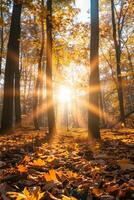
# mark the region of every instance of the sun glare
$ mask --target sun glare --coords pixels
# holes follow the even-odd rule
[[[71,101],[71,91],[68,87],[64,86],[60,86],[58,92],[58,98],[59,102],[63,103],[67,103]]]

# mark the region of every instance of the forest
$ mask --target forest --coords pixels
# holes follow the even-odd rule
[[[134,200],[134,57],[134,0],[0,0],[0,200],[115,200]]]

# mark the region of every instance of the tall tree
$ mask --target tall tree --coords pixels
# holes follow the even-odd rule
[[[120,114],[120,118],[121,122],[125,123],[125,115],[124,110],[123,93],[122,83],[121,70],[121,38],[123,26],[124,18],[122,20],[123,20],[121,25],[121,18],[120,16],[120,20],[118,22],[118,32],[116,27],[115,12],[115,5],[114,0],[111,0],[111,6],[112,20],[113,36],[114,44],[115,48],[116,60],[117,78],[118,86],[118,96],[119,104]],[[121,15],[123,7],[123,3],[121,6],[122,6],[120,13],[120,15]]]
[[[4,92],[3,107],[2,114],[1,129],[3,130],[7,130],[13,127],[13,113],[14,95],[14,88],[15,90],[15,105],[19,100],[19,96],[18,98],[19,92],[19,84],[18,79],[19,71],[19,54],[20,34],[20,30],[21,32],[20,26],[21,14],[22,4],[20,3],[21,1],[14,0],[13,10],[12,15],[10,30],[9,40],[8,44],[7,55],[5,70],[4,87]],[[16,119],[17,123],[19,119],[20,122],[20,113],[17,113],[18,110],[19,112],[21,111],[17,108],[15,109],[16,115]],[[17,105],[15,106],[16,108],[17,106]],[[15,86],[14,84],[15,82]]]
[[[47,102],[47,109],[48,123],[49,135],[51,136],[56,133],[56,128],[55,115],[54,110],[53,93],[52,76],[52,0],[47,0],[47,15],[46,22],[47,36],[46,53],[46,84]]]
[[[42,0],[41,3],[41,11],[40,16],[41,14],[40,18],[41,22],[41,46],[39,54],[38,67],[38,73],[35,87],[34,94],[34,106],[33,104],[34,110],[34,123],[35,129],[39,129],[39,122],[42,121],[42,113],[41,113],[43,101],[43,67],[42,62],[44,50],[45,37],[44,24],[44,13],[45,9],[44,4],[44,0]]]
[[[1,22],[0,27],[1,25],[0,30],[0,39],[1,43],[0,48],[0,73],[1,75],[2,61],[3,49],[4,43],[4,39],[3,35],[4,37],[3,23],[3,5],[2,7],[3,1],[1,0],[0,3],[0,16]]]
[[[91,107],[94,109],[89,109],[88,114],[88,130],[89,136],[96,139],[100,139],[99,119],[99,115],[100,111],[99,106],[100,88],[99,71],[99,4],[98,0],[91,0],[91,32],[90,51],[90,68],[89,87],[89,107]]]
[[[19,62],[19,52],[17,55],[16,65],[15,72],[14,77],[15,75],[14,79],[15,77],[15,102],[14,100],[15,108],[15,123],[16,127],[20,127],[21,125],[21,111],[20,96],[20,77]]]

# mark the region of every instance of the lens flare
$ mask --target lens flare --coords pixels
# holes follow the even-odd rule
[[[58,90],[58,99],[60,103],[69,103],[71,100],[71,91],[68,87],[64,86],[60,86]]]

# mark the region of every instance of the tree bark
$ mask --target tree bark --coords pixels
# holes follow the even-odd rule
[[[100,139],[99,116],[100,110],[99,106],[100,90],[99,69],[99,7],[98,9],[99,5],[98,0],[91,0],[91,32],[90,51],[90,68],[89,87],[89,108],[90,106],[94,107],[97,112],[94,112],[89,109],[88,112],[88,131],[89,137],[96,139]],[[93,93],[91,91],[90,93],[90,88],[94,90]],[[96,86],[99,89],[97,90],[96,91]]]
[[[15,71],[15,123],[16,127],[20,127],[21,125],[21,111],[20,96],[20,72],[18,67]]]
[[[42,120],[42,114],[41,112],[43,108],[42,109],[43,99],[43,76],[42,61],[44,50],[45,35],[44,30],[44,0],[42,0],[41,5],[42,9],[41,16],[41,30],[42,36],[41,43],[41,47],[39,55],[38,68],[38,73],[36,83],[34,95],[34,123],[35,129],[39,129],[39,127],[41,123],[40,123]]]
[[[19,66],[19,48],[20,40],[19,42],[20,36],[20,24],[21,12],[22,4],[18,4],[14,1],[12,17],[10,31],[8,46],[7,52],[7,56],[5,69],[4,86],[4,93],[3,106],[2,115],[1,128],[3,131],[11,129],[13,126],[13,109],[14,91],[14,77],[16,73],[14,73],[18,70]]]
[[[0,51],[0,76],[1,74],[2,70],[1,72],[2,66],[2,58],[3,52],[4,40],[3,35],[4,31],[3,28],[3,24],[0,31],[0,38],[1,42]],[[2,20],[3,18],[3,11],[2,4],[2,0],[1,0],[0,7],[0,16]]]
[[[121,41],[120,42],[121,38],[121,33],[119,29],[118,32],[118,40],[117,37],[117,32],[116,25],[115,16],[114,5],[115,7],[114,2],[114,0],[111,0],[111,8],[112,20],[113,36],[115,49],[116,57],[116,64],[117,74],[118,90],[118,98],[119,102],[120,118],[122,123],[125,123],[125,117],[124,108],[123,91],[122,85],[121,68]]]
[[[48,126],[49,135],[51,136],[55,134],[56,132],[55,114],[54,111],[53,93],[52,78],[52,0],[47,0],[47,17],[46,21],[47,31],[47,37],[46,54],[46,88],[47,108]]]

